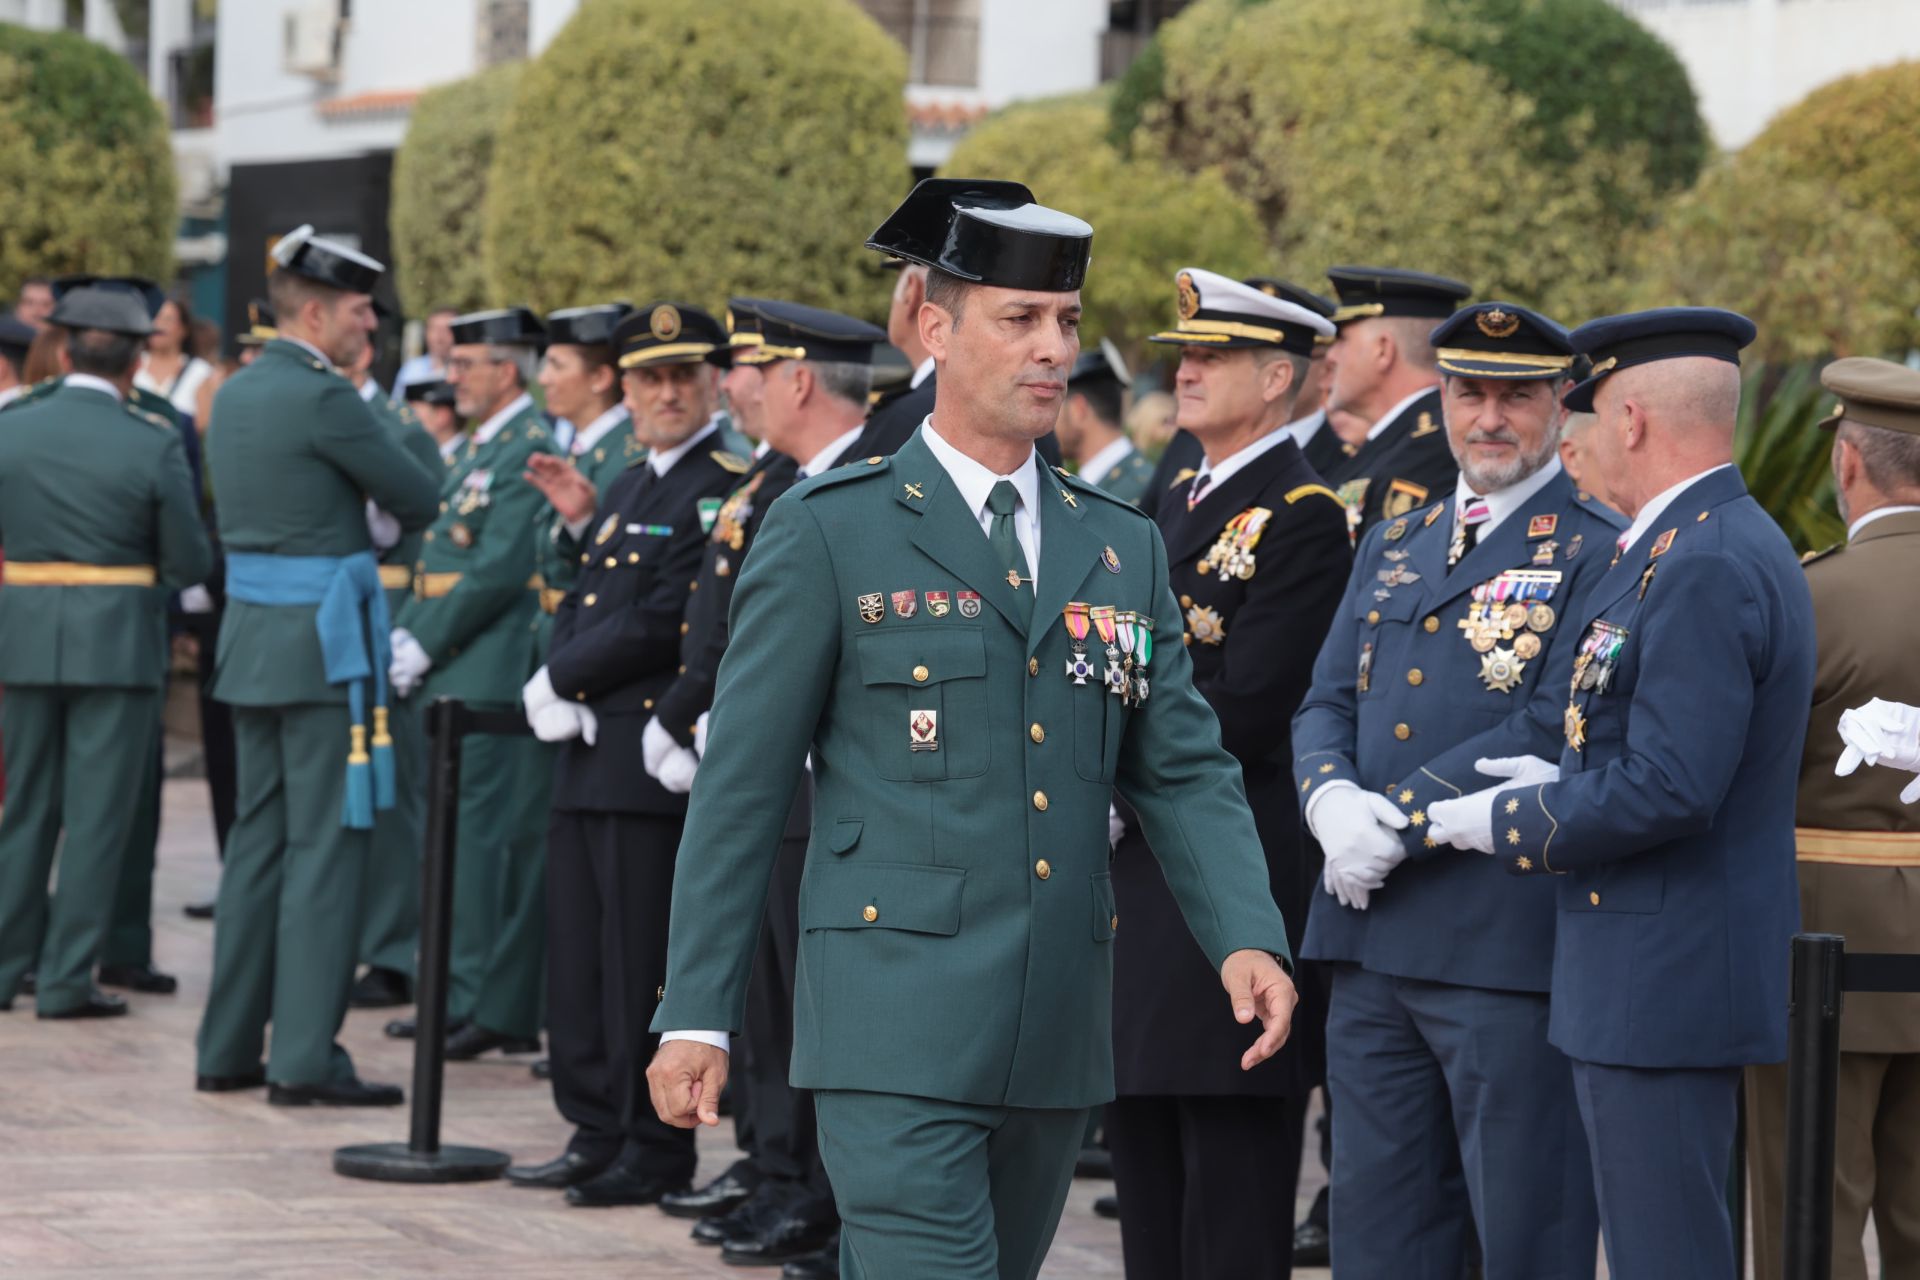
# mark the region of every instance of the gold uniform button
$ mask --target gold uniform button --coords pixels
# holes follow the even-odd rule
[[[1394,732],[1396,739],[1403,741],[1409,740],[1412,732],[1409,725],[1403,722],[1395,725]]]
[[[879,914],[876,906],[870,904],[863,909],[862,916],[866,922],[871,923],[877,921]]]
[[[690,583],[688,588],[690,592],[697,591],[699,583],[696,579]]]
[[[654,700],[649,698],[644,700],[643,705],[643,709],[648,710],[652,710],[654,706]]]
[[[1049,879],[1051,875],[1051,867],[1048,861],[1044,859],[1039,859],[1035,865],[1035,872],[1037,877],[1043,881]]]
[[[1192,642],[1192,636],[1190,632],[1183,632],[1183,646],[1190,646]]]
[[[591,607],[597,603],[597,594],[589,592],[583,597],[583,605]]]
[[[1193,603],[1192,598],[1188,595],[1182,594],[1178,600],[1182,608],[1190,608]]]
[[[617,557],[610,555],[604,559],[604,567],[611,569],[617,566]]]
[[[584,565],[588,564],[591,556],[587,553],[582,553],[580,557],[580,563]]]
[[[1030,657],[1028,667],[1030,677],[1037,676],[1039,668],[1037,657]]]
[[[1440,626],[1440,622],[1437,616],[1430,616],[1425,619],[1423,626],[1424,630],[1430,634],[1437,633]]]
[[[637,564],[640,560],[640,555],[636,552],[630,552],[628,556],[628,562],[631,564]]]
[[[680,634],[685,635],[689,633],[690,629],[690,623],[683,621],[680,627]]]
[[[1030,726],[1029,734],[1032,741],[1036,744],[1040,744],[1044,742],[1045,738],[1045,733],[1043,727],[1037,722]]]
[[[423,540],[427,542],[433,541],[435,537],[435,534],[433,530],[428,530],[425,534]]]
[[[1406,678],[1409,685],[1417,687],[1423,683],[1424,677],[1422,671],[1416,668],[1408,670]]]
[[[884,459],[880,456],[872,456],[867,459],[867,465],[879,465]]]
[[[1366,619],[1369,624],[1377,624],[1380,620],[1381,616],[1378,610],[1370,610],[1366,616]]]
[[[439,505],[439,510],[442,514],[449,510],[449,506],[447,502],[443,501]]]
[[[922,683],[927,681],[930,673],[927,667],[923,665],[918,665],[913,668],[912,675],[915,682]]]
[[[1040,791],[1036,790],[1033,796],[1033,804],[1036,809],[1043,812],[1048,809],[1048,799],[1044,791]]]
[[[1596,891],[1592,891],[1589,896],[1590,905],[1597,907],[1601,902],[1600,894]]]

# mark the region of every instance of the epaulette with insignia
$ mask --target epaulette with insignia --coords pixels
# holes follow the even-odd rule
[[[542,428],[535,424],[530,424],[527,428],[527,438],[535,441],[546,438],[547,432]]]
[[[1344,504],[1332,489],[1323,484],[1317,483],[1299,486],[1286,493],[1285,501],[1290,505],[1312,495],[1323,495],[1344,509]]]
[[[61,378],[47,378],[37,382],[7,405],[0,407],[0,411],[17,409],[43,400],[62,385]]]
[[[1431,434],[1441,429],[1434,421],[1431,413],[1423,411],[1419,416],[1415,427],[1408,438],[1418,439]]]
[[[733,474],[745,474],[751,467],[750,460],[728,450],[715,450],[710,452],[709,457],[725,470]]]
[[[1184,483],[1191,481],[1199,472],[1194,468],[1181,468],[1176,473],[1168,489],[1175,488]]]
[[[1847,544],[1843,541],[1818,550],[1811,550],[1802,555],[1799,562],[1804,566],[1808,566],[1831,556],[1843,550]]]
[[[852,481],[887,474],[891,469],[892,458],[888,456],[876,455],[825,470],[800,481],[789,490],[805,498],[825,489],[845,484]]]

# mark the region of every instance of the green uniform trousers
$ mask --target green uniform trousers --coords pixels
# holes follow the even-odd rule
[[[159,745],[162,726],[158,714],[161,702],[155,700],[154,746],[148,753],[147,765],[140,780],[137,802],[125,852],[122,857],[107,934],[100,957],[101,965],[142,966],[152,962],[152,891],[161,818],[164,759]]]
[[[238,762],[237,811],[220,882],[215,919],[214,965],[206,1009],[198,1037],[198,1073],[233,1077],[259,1069],[268,1022],[274,1027],[267,1076],[275,1083],[309,1085],[345,1080],[353,1073],[351,1060],[335,1039],[346,1013],[357,951],[362,886],[371,834],[340,826],[349,717],[345,705],[314,704],[272,707],[234,706]]]
[[[529,737],[471,735],[463,746],[454,882],[454,914],[450,949],[449,1020],[470,1021],[500,1034],[532,1039],[540,1030],[545,951],[544,892],[546,827],[555,748]]]
[[[422,707],[410,700],[393,699],[388,722],[393,743],[395,778],[395,806],[376,813],[369,863],[365,878],[358,958],[362,963],[413,977],[416,969],[426,797],[426,741]]]
[[[822,1089],[815,1094],[820,1151],[842,1220],[840,1266],[846,1280],[1032,1280],[1038,1274],[1063,1211],[1088,1116],[1088,1109],[1034,1109],[972,1105],[903,1095]]]
[[[0,738],[6,742],[6,804],[0,814],[0,1000],[11,998],[24,972],[37,971],[37,1009],[58,1012],[84,1004],[92,990],[92,973],[105,941],[120,868],[138,806],[128,803],[154,760],[158,691],[141,689],[14,685],[0,702]],[[48,886],[57,847],[60,851],[58,886],[49,898]]]

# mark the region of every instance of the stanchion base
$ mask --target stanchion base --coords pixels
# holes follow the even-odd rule
[[[417,1183],[446,1183],[490,1180],[501,1176],[511,1161],[506,1152],[468,1146],[444,1146],[432,1153],[414,1152],[406,1143],[392,1142],[348,1146],[336,1149],[333,1159],[334,1173],[344,1176],[379,1181]]]

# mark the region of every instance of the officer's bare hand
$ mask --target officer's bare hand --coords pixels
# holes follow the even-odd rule
[[[690,1129],[699,1124],[719,1125],[718,1101],[728,1076],[729,1054],[717,1047],[693,1040],[672,1040],[661,1044],[646,1072],[653,1105],[657,1115],[669,1125]]]
[[[1246,1025],[1258,1017],[1264,1028],[1262,1035],[1243,1055],[1240,1066],[1245,1071],[1272,1057],[1287,1042],[1298,997],[1292,980],[1273,956],[1263,951],[1248,949],[1234,952],[1227,957],[1221,972],[1222,981],[1232,1003],[1236,1020]]]
[[[599,497],[593,483],[576,469],[570,459],[548,454],[534,454],[529,459],[525,478],[537,488],[565,521],[573,523],[592,518]]]

